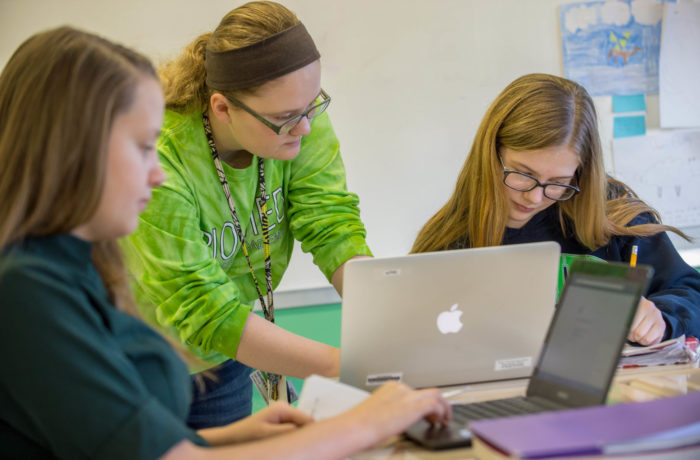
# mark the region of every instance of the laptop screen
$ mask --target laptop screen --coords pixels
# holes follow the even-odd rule
[[[541,357],[536,373],[538,378],[584,392],[605,395],[617,362],[622,339],[622,330],[626,334],[632,314],[639,302],[640,288],[638,282],[617,278],[606,278],[579,274],[570,280],[561,302]]]

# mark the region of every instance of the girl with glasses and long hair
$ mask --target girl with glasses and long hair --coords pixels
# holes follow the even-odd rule
[[[646,346],[681,334],[700,336],[700,274],[684,262],[665,233],[669,230],[687,238],[679,229],[663,224],[657,212],[637,197],[629,187],[605,173],[593,100],[584,88],[573,81],[546,74],[530,74],[517,79],[504,89],[485,114],[460,174],[453,194],[446,204],[425,224],[414,243],[412,252],[422,252],[553,240],[558,242],[564,254],[589,254],[605,260],[628,262],[632,259],[652,266],[655,271],[648,293],[641,301],[628,336],[629,340]]]
[[[344,167],[338,143],[326,111],[331,98],[322,88],[320,54],[304,26],[290,10],[274,2],[250,2],[227,13],[215,30],[196,38],[179,57],[160,68],[167,109],[157,148],[167,179],[141,217],[141,226],[123,245],[137,303],[149,322],[169,332],[204,362],[203,367],[213,379],[204,379],[204,388],[197,387],[189,421],[194,428],[227,424],[251,412],[251,366],[265,372],[267,386],[263,391],[271,399],[285,399],[284,376],[303,378],[313,373],[328,376],[339,375],[339,349],[291,333],[275,326],[273,292],[288,266],[296,239],[340,294],[344,262],[352,258],[371,255],[359,213],[357,196],[347,190]],[[250,313],[256,299],[261,303],[265,318]]]
[[[280,401],[234,424],[195,431],[185,424],[192,392],[188,369],[164,338],[138,319],[116,239],[127,235],[139,225],[138,217],[159,185],[166,181],[155,146],[162,127],[164,100],[154,68],[142,55],[96,36],[64,26],[29,37],[14,53],[0,75],[0,220],[0,309],[3,319],[0,348],[5,351],[0,376],[0,458],[113,458],[117,459],[298,458],[341,459],[391,437],[424,416],[436,422],[448,421],[451,408],[436,389],[415,391],[397,383],[383,386],[358,406],[338,416],[314,423],[309,416]]]

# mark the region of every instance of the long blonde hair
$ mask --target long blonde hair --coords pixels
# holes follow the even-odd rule
[[[278,3],[267,1],[258,1],[245,4],[227,13],[213,32],[204,33],[187,46],[178,58],[163,65],[158,71],[164,91],[167,109],[184,113],[194,111],[202,112],[207,108],[209,99],[215,89],[207,88],[204,62],[206,50],[223,51],[240,48],[253,44],[287,29],[301,22],[294,13]],[[225,93],[234,97],[238,94],[255,92],[256,87]]]
[[[580,157],[576,180],[581,192],[568,201],[558,203],[560,223],[563,233],[573,232],[578,241],[592,250],[607,244],[613,235],[649,236],[667,230],[673,231],[687,238],[679,229],[661,224],[647,224],[627,227],[628,222],[641,213],[649,213],[660,222],[658,213],[642,201],[624,184],[606,175],[600,143],[595,109],[592,99],[582,86],[570,80],[546,74],[531,74],[520,77],[507,86],[494,101],[486,113],[477,131],[473,144],[458,178],[454,193],[447,202],[422,228],[412,248],[412,252],[423,252],[447,249],[457,241],[467,241],[470,248],[499,245],[503,239],[509,210],[497,151],[504,147],[518,151],[536,150],[554,146],[567,146]]]
[[[95,212],[101,197],[105,178],[108,137],[115,118],[130,107],[138,84],[145,76],[156,78],[156,73],[148,59],[133,51],[92,34],[67,27],[60,27],[31,36],[14,53],[0,75],[0,165],[0,195],[3,201],[0,207],[0,249],[29,237],[65,234],[88,220]],[[92,258],[116,306],[123,310],[135,313],[117,241],[102,241],[93,245]]]

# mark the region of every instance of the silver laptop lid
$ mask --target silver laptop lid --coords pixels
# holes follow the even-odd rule
[[[387,258],[353,260],[345,265],[341,334],[341,381],[361,388],[372,389],[388,380],[400,380],[414,387],[446,385],[524,377],[531,374],[554,309],[559,265],[559,245],[553,242],[538,243],[437,252]]]

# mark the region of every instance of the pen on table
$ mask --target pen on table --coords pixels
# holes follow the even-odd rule
[[[635,267],[637,262],[638,249],[638,245],[636,244],[632,246],[632,248],[629,265],[632,267]]]
[[[467,386],[454,390],[443,392],[442,395],[445,399],[449,399],[450,398],[466,392],[470,390],[470,386]]]

